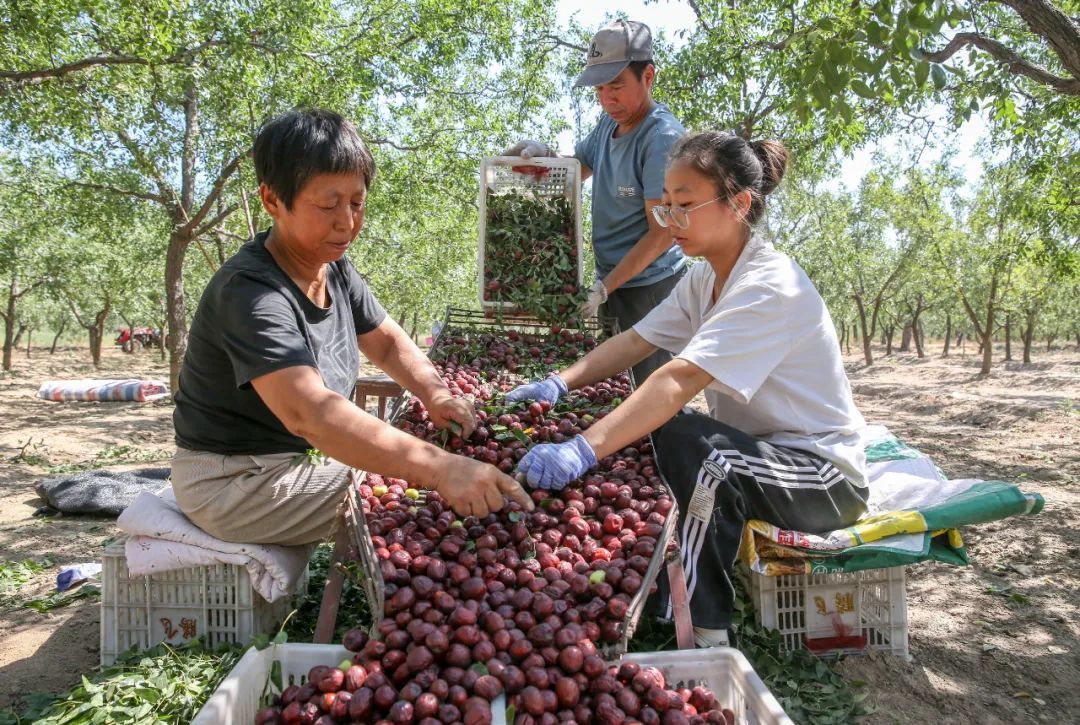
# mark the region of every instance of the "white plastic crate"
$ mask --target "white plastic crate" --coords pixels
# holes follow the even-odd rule
[[[723,706],[731,709],[736,715],[738,723],[748,725],[792,725],[790,720],[741,652],[731,648],[708,649],[631,654],[620,659],[659,668],[672,686],[706,686],[714,692]],[[261,706],[262,695],[268,684],[274,661],[280,662],[283,685],[304,683],[308,670],[317,665],[336,665],[353,654],[339,645],[287,644],[260,650],[249,650],[219,686],[194,719],[193,725],[246,725],[252,722]],[[492,704],[493,725],[503,725],[505,721],[505,697],[501,696]]]
[[[488,311],[512,307],[506,302],[485,300],[485,249],[487,225],[487,202],[489,193],[526,192],[545,198],[564,197],[572,203],[576,250],[576,269],[578,286],[584,283],[581,183],[581,164],[573,158],[539,157],[527,160],[514,156],[485,157],[481,162],[479,200],[478,289],[481,308]],[[547,170],[543,175],[514,171],[515,167],[532,167]]]
[[[791,650],[802,647],[823,655],[863,653],[867,647],[888,652],[909,660],[905,578],[903,566],[846,573],[841,572],[769,577],[750,571],[751,588],[757,624],[780,631],[784,648]]]
[[[310,669],[317,665],[335,666],[354,654],[339,645],[301,644],[284,644],[261,650],[250,649],[218,687],[194,719],[191,725],[250,725],[261,707],[263,691],[267,688],[274,661],[280,662],[282,685],[303,684]],[[501,696],[492,703],[493,725],[505,725],[505,698]],[[269,684],[270,690],[277,694],[276,688]]]
[[[792,721],[740,651],[727,647],[625,654],[619,661],[629,661],[658,668],[664,675],[669,687],[693,687],[699,685],[706,687],[715,694],[721,706],[731,709],[740,725],[791,725]]]
[[[247,569],[242,566],[223,564],[174,570],[146,576],[135,576],[128,573],[123,540],[107,545],[103,558],[100,639],[102,665],[112,664],[118,655],[133,646],[143,650],[161,643],[180,644],[199,636],[210,647],[222,642],[249,643],[255,634],[275,632],[292,607],[291,596],[270,603],[253,590]]]

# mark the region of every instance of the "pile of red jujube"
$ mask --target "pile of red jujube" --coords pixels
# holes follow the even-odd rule
[[[372,638],[362,629],[349,630],[342,644],[356,655],[337,668],[313,668],[306,685],[287,688],[274,707],[263,710],[257,723],[387,722],[392,723],[491,723],[490,702],[504,692],[515,723],[734,723],[734,717],[706,688],[670,689],[659,670],[629,662],[607,666],[598,648],[622,641],[632,601],[640,593],[673,502],[657,472],[650,443],[645,439],[601,461],[588,475],[559,492],[532,491],[537,507],[529,513],[514,502],[487,517],[457,517],[438,494],[412,488],[403,480],[371,475],[358,487],[385,592],[383,615]],[[503,339],[485,332],[482,345],[463,360],[464,336],[449,337],[459,352],[431,357],[453,393],[475,398],[479,426],[467,440],[436,430],[419,401],[413,401],[397,416],[397,427],[510,472],[533,443],[563,441],[590,427],[631,392],[625,374],[572,393],[553,407],[546,403],[500,404],[501,393],[515,385],[500,368],[476,364],[535,341]],[[553,334],[565,346],[583,342]]]

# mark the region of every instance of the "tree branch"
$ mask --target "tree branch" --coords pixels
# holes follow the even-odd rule
[[[711,25],[705,20],[699,3],[694,0],[687,0],[688,4],[693,11],[699,24],[707,31],[711,33],[713,29]]]
[[[998,0],[1012,9],[1020,15],[1033,32],[1047,40],[1067,70],[1075,77],[1080,77],[1080,21],[1069,16],[1046,0]]]
[[[180,204],[175,190],[166,180],[158,168],[143,152],[141,146],[137,143],[121,128],[114,128],[112,131],[146,174],[152,178],[157,183],[160,195],[166,205]]]
[[[167,204],[167,200],[159,194],[134,190],[127,190],[103,184],[72,181],[67,185],[77,187],[99,191],[103,191],[114,194],[131,197],[144,200],[157,202],[163,204]]]
[[[184,233],[188,233],[200,226],[221,193],[227,181],[239,166],[242,160],[251,155],[253,149],[249,148],[234,157],[224,166],[212,185],[204,201],[197,212],[184,224],[180,231]]]
[[[549,40],[555,43],[556,47],[560,46],[579,51],[583,53],[587,53],[589,49],[587,47],[566,41],[552,34],[544,34],[538,37],[542,40]]]
[[[233,203],[221,211],[208,221],[203,224],[193,232],[193,239],[197,239],[204,234],[214,228],[239,208],[239,203]]]
[[[100,55],[89,57],[52,68],[36,69],[21,71],[0,71],[0,95],[25,87],[42,83],[91,68],[104,65],[112,66],[117,65],[148,65],[149,61],[143,58],[129,55]]]
[[[1031,63],[997,40],[978,33],[962,32],[953,37],[944,49],[925,55],[926,60],[936,63],[943,63],[964,47],[973,46],[981,49],[1008,67],[1011,73],[1024,76],[1068,95],[1080,95],[1080,78],[1065,78],[1057,76],[1042,68]]]
[[[85,329],[89,329],[90,327],[83,319],[83,318],[76,306],[73,299],[69,294],[65,293],[65,296],[68,302],[69,307],[75,317],[78,324]]]
[[[231,41],[219,38],[205,41],[189,48],[182,49],[172,55],[160,60],[156,60],[119,53],[92,56],[51,68],[42,68],[18,71],[10,70],[0,70],[0,96],[22,88],[62,78],[67,75],[105,66],[132,65],[189,65],[197,55],[208,49],[228,45]],[[274,52],[284,52],[255,42],[261,33],[253,30],[250,35],[250,46]]]
[[[407,151],[414,152],[419,151],[423,148],[420,146],[410,146],[402,145],[392,140],[383,138],[378,138],[376,139],[368,139],[367,142],[369,144],[389,146],[400,151]]]
[[[45,280],[40,280],[33,283],[29,286],[12,295],[13,298],[17,300],[21,298],[35,289],[45,284]]]

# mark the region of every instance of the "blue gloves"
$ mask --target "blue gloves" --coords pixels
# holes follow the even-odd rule
[[[506,395],[506,400],[512,402],[528,400],[545,401],[553,405],[564,395],[568,393],[567,385],[559,375],[555,374],[543,380],[518,386]]]
[[[572,480],[579,478],[589,469],[597,464],[596,454],[583,436],[579,435],[567,442],[560,444],[540,444],[533,447],[521,460],[516,470],[525,474],[528,482],[531,486],[543,489],[561,490]]]

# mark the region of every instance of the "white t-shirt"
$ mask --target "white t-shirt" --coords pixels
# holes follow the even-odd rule
[[[806,274],[793,260],[756,236],[747,244],[728,277],[715,304],[710,302],[716,274],[708,263],[695,263],[666,299],[632,328],[645,340],[707,371],[715,380],[704,390],[713,418],[775,445],[811,452],[835,464],[854,485],[867,486],[866,467],[862,436],[865,423],[853,400],[829,310]]]

